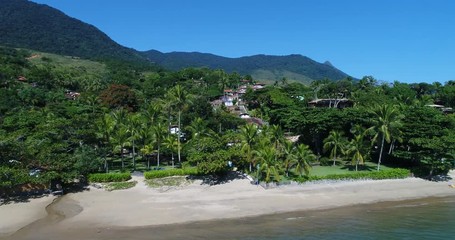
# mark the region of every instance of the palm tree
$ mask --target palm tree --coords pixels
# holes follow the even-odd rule
[[[373,142],[375,142],[380,136],[381,140],[381,144],[379,157],[378,161],[377,170],[378,172],[380,170],[380,166],[382,159],[383,151],[385,142],[390,143],[393,138],[395,137],[394,134],[396,135],[399,134],[399,129],[402,125],[401,121],[404,117],[397,109],[395,106],[389,105],[376,105],[371,112],[375,116],[372,120],[373,126],[368,129],[368,131],[374,132]]]
[[[179,147],[178,142],[175,135],[168,135],[165,139],[164,137],[163,146],[166,147],[170,152],[171,150],[172,163],[172,167],[174,167],[174,153]]]
[[[139,115],[129,115],[127,118],[127,123],[126,128],[129,134],[130,134],[129,139],[132,143],[133,159],[133,170],[137,169],[136,168],[136,161],[135,157],[136,153],[136,147],[135,143],[137,139],[139,139],[140,135],[139,137],[141,127],[141,123],[139,117]]]
[[[96,126],[97,130],[97,132],[96,130],[98,136],[101,140],[101,145],[108,147],[111,145],[111,135],[112,135],[114,131],[115,123],[113,119],[110,114],[104,114],[106,115],[102,116],[95,126]],[[106,153],[104,155],[104,165],[106,172],[106,173],[110,171],[109,170]]]
[[[147,169],[151,170],[150,169],[150,157],[148,155],[152,154],[154,151],[152,144],[149,144],[151,143],[145,145],[139,150],[142,152],[143,156],[148,156],[146,157],[147,159]]]
[[[181,114],[186,105],[191,103],[190,94],[180,85],[176,85],[176,86],[169,90],[169,95],[173,101],[173,105],[177,108],[178,112],[178,126],[179,132],[177,133],[178,137],[177,136],[178,146],[178,156],[179,164],[181,161],[181,152],[180,154],[181,144],[180,135],[182,130],[181,125]]]
[[[292,157],[296,171],[300,173],[300,177],[304,171],[305,175],[309,175],[309,170],[310,172],[311,167],[310,163],[315,160],[316,160],[316,155],[310,150],[308,146],[304,144],[299,144],[301,145],[298,145],[295,151],[292,156]]]
[[[197,118],[193,120],[189,126],[187,128],[192,134],[192,136],[191,141],[198,142],[202,137],[210,135],[209,134],[208,129],[203,119],[199,117],[197,117]],[[197,144],[197,149],[199,152],[199,144]]]
[[[269,136],[271,141],[274,145],[275,148],[278,149],[280,144],[284,142],[284,134],[280,126],[278,125],[272,125],[268,127],[266,132],[267,132]]]
[[[152,131],[154,143],[156,147],[157,155],[157,167],[159,167],[160,163],[160,150],[161,146],[163,143],[164,137],[166,133],[167,130],[165,126],[161,123],[158,123],[154,126],[152,126]]]
[[[277,153],[276,149],[269,147],[271,146],[263,145],[259,150],[254,152],[259,163],[258,174],[258,183],[260,180],[260,176],[264,174],[265,180],[265,182],[268,184],[272,179],[276,181],[280,181],[280,165],[276,158]]]
[[[344,153],[344,148],[346,145],[346,139],[344,138],[342,133],[338,131],[332,130],[329,134],[329,136],[324,140],[324,144],[323,147],[325,151],[330,151],[330,156],[333,160],[333,166],[337,165],[336,164],[336,162],[339,152]]]
[[[284,141],[283,148],[283,165],[285,172],[286,176],[289,177],[289,172],[293,162],[292,153],[294,149],[294,143],[293,143],[290,141]]]
[[[153,125],[159,120],[161,116],[161,112],[163,108],[163,107],[161,104],[157,103],[153,103],[151,102],[147,107],[147,108],[143,113],[143,115],[146,121],[146,125],[148,126],[152,126]]]
[[[114,148],[120,149],[121,159],[121,163],[122,167],[120,168],[124,169],[124,151],[125,146],[129,145],[129,142],[128,142],[130,135],[127,128],[123,126],[122,126],[118,129],[117,129],[111,137],[114,144]]]
[[[358,165],[360,164],[364,164],[364,157],[363,153],[364,145],[364,134],[357,134],[359,135],[355,135],[353,139],[351,140],[347,150],[347,154],[351,156],[351,165],[355,164],[355,170],[358,171]]]
[[[252,172],[253,159],[252,156],[253,150],[253,146],[257,140],[258,134],[258,130],[256,126],[257,125],[247,124],[240,128],[240,134],[242,141],[242,150],[246,153],[248,164],[249,162],[249,171]]]

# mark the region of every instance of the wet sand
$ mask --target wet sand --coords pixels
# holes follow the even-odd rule
[[[198,180],[187,186],[163,191],[147,188],[139,179],[139,184],[132,189],[109,192],[95,188],[85,192],[66,195],[48,207],[49,216],[30,224],[30,221],[21,223],[26,227],[18,231],[7,239],[108,239],[113,233],[117,239],[125,234],[130,233],[129,229],[148,229],[164,225],[221,219],[232,219],[288,212],[317,210],[334,208],[338,207],[389,201],[397,201],[433,197],[455,196],[455,189],[448,186],[454,182],[431,182],[415,178],[410,178],[399,180],[389,180],[342,182],[310,184],[287,186],[266,190],[259,186],[251,185],[248,179],[237,179],[220,185],[208,186]],[[4,217],[5,208],[0,208],[0,216]],[[15,229],[20,229],[19,221],[14,221],[18,224]],[[6,222],[3,218],[1,223]]]

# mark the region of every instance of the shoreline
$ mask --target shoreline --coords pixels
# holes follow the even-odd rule
[[[86,235],[104,232],[108,229],[131,229],[161,227],[199,222],[247,218],[307,211],[316,211],[360,205],[444,197],[455,197],[455,189],[448,186],[455,181],[455,171],[451,171],[452,180],[447,182],[430,182],[422,179],[412,178],[392,180],[367,180],[326,183],[321,183],[284,186],[266,190],[259,186],[251,185],[247,179],[237,179],[224,184],[211,186],[203,184],[198,180],[187,186],[168,189],[164,191],[148,188],[141,182],[134,188],[110,192],[93,188],[89,191],[68,194],[62,197],[55,203],[50,205],[56,213],[67,216],[59,221],[48,221],[47,228],[43,218],[42,205],[34,203],[35,198],[29,203],[16,203],[0,206],[0,216],[12,211],[20,206],[24,214],[14,214],[11,219],[0,219],[0,226],[8,226],[9,232],[2,228],[0,230],[0,237],[12,234],[11,229],[22,229],[12,235],[12,239],[26,239],[27,234],[37,231],[32,227],[23,228],[41,217],[39,229],[44,235],[55,234],[67,231],[78,233],[83,228]],[[28,219],[25,214],[28,210],[36,218]],[[21,236],[25,238],[14,238]]]

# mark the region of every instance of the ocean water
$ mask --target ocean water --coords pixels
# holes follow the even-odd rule
[[[55,216],[49,219],[43,219],[19,231],[8,239],[14,240],[23,239],[61,239],[70,240],[74,239],[95,240],[105,239],[114,240],[121,240],[130,239],[134,240],[177,239],[191,240],[196,239],[238,239],[255,240],[264,239],[279,240],[302,239],[396,239],[455,239],[455,197],[446,197],[444,198],[432,198],[394,202],[390,202],[344,207],[334,209],[306,211],[235,219],[208,221],[160,226],[153,226],[137,228],[126,228],[86,229],[82,230],[74,229],[59,229],[53,227],[52,222],[56,222]]]
[[[325,210],[299,212],[250,218],[203,222],[141,229],[138,236],[148,233],[149,238],[137,238],[141,239],[246,239],[250,240],[263,239],[275,239],[279,240],[298,239],[445,239],[455,239],[455,197],[449,198],[435,198],[398,202],[390,202],[356,206]]]

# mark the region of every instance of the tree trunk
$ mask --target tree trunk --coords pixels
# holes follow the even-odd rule
[[[108,157],[104,156],[104,164],[106,172],[107,174],[109,171],[109,170],[107,158]]]
[[[136,166],[135,155],[136,155],[135,150],[135,144],[134,140],[132,141],[133,145],[133,150],[132,148],[133,152],[133,158],[132,156],[133,160],[133,170],[136,170]]]
[[[157,167],[159,167],[160,163],[160,147],[158,143],[157,154]]]
[[[333,160],[333,166],[336,166],[336,155]]]
[[[179,109],[178,116],[178,127],[179,129],[177,134],[178,144],[178,160],[180,164],[181,162],[181,157],[180,146],[180,142],[181,126],[181,112]]]
[[[385,138],[384,134],[382,134],[382,138],[381,145],[380,153],[378,161],[377,170],[378,171],[380,170],[380,166],[382,158],[384,143]]]
[[[393,140],[390,145],[388,154],[390,155],[392,152],[394,148],[394,144],[395,140]]]
[[[174,168],[174,154],[173,153],[171,154],[172,160],[172,168]]]
[[[121,145],[121,165],[122,171],[124,168],[124,162],[123,149],[123,145]]]

